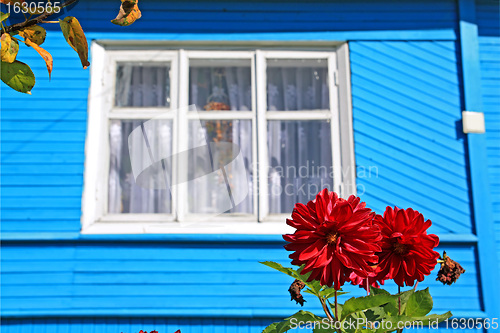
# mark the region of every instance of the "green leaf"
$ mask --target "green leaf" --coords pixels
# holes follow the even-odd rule
[[[298,279],[305,283],[314,293],[315,296],[319,295],[319,293],[322,287],[319,281],[314,280],[310,282],[307,282],[307,280],[311,274],[313,272],[309,272],[305,274],[301,273],[305,265],[303,265],[296,271],[299,275]]]
[[[272,333],[276,332],[276,328],[279,323],[280,322],[276,322],[271,324],[263,330],[262,333]]]
[[[383,306],[384,312],[385,312],[387,316],[394,316],[398,315],[398,306],[396,302],[391,302],[384,305]]]
[[[285,267],[278,263],[270,261],[263,261],[265,262],[260,262],[260,263],[279,271],[296,279],[299,279],[300,281],[300,276],[297,271],[291,268]]]
[[[440,315],[436,314],[432,314],[424,317],[414,317],[413,319],[418,321],[422,321],[424,324],[424,326],[428,326],[432,324],[437,322],[438,323],[442,322],[447,319],[453,316],[453,314],[449,311],[445,313]]]
[[[10,13],[6,13],[0,12],[0,22],[2,22],[6,20],[10,15]]]
[[[303,270],[303,266],[296,270],[292,268],[284,267],[280,264],[275,262],[270,261],[260,262],[260,263],[277,270],[283,273],[301,281],[305,283],[308,288],[312,289],[310,293],[317,296],[321,288],[320,282],[318,281],[307,282],[308,277],[310,276],[311,272],[303,275],[299,273]]]
[[[434,326],[452,316],[452,314],[449,310],[447,313],[439,315],[433,314],[428,316],[416,317],[410,317],[402,315],[400,316],[388,316],[384,319],[384,323],[385,328],[392,326],[393,330],[397,328],[399,324],[403,326],[406,324],[408,325],[412,324],[412,328],[416,329],[421,328],[427,326]]]
[[[46,31],[43,27],[36,25],[35,25],[25,28],[18,32],[20,36],[25,38],[25,40],[29,40],[34,43],[38,45],[39,45],[43,44],[46,38]]]
[[[364,312],[364,314],[367,320],[371,322],[380,321],[383,319],[386,314],[383,307],[379,306],[380,307],[374,307],[369,309]]]
[[[1,80],[10,87],[19,92],[31,94],[31,90],[35,84],[35,78],[34,74],[28,65],[17,60],[11,63],[5,62],[1,62]]]
[[[394,301],[397,296],[391,295],[379,294],[381,295],[373,295],[362,297],[354,298],[354,297],[348,300],[344,303],[343,308],[341,319],[343,319],[352,314],[356,312],[368,309],[386,304]]]
[[[389,295],[391,294],[387,291],[383,289],[370,286],[370,293],[373,295],[378,295],[382,294],[385,295]]]
[[[414,293],[409,297],[405,310],[404,314],[409,317],[417,317],[424,316],[429,313],[432,309],[433,305],[433,300],[429,292],[429,287],[424,290],[418,291]]]
[[[395,295],[399,297],[400,297],[401,309],[401,313],[404,314],[405,312],[406,306],[409,299],[414,292],[414,289],[410,289],[410,290],[397,294]],[[398,302],[399,304],[399,301]]]
[[[264,331],[266,333],[283,333],[291,329],[294,329],[299,327],[307,327],[308,323],[311,328],[315,326],[319,326],[324,318],[317,316],[312,313],[302,310],[287,318],[283,321],[279,323],[275,326],[274,330]]]
[[[333,317],[335,317],[335,304],[329,301],[327,301],[330,307],[331,311]],[[339,316],[342,314],[343,309],[343,305],[341,304],[337,304],[337,312]]]
[[[90,64],[88,61],[88,43],[82,28],[78,20],[74,17],[67,16],[64,20],[59,20],[60,27],[67,42],[78,54],[79,58],[84,69],[86,69]]]
[[[320,296],[321,296],[326,299],[328,299],[335,296],[335,289],[332,287],[328,287],[320,291]],[[350,293],[348,292],[347,292],[337,291],[337,294],[338,296],[346,294]]]

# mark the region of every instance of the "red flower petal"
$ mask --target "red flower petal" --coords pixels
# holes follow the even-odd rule
[[[290,251],[295,251],[290,256],[294,265],[305,265],[303,273],[311,272],[309,280],[319,280],[323,285],[332,286],[336,289],[340,289],[345,282],[351,280],[351,274],[367,277],[368,272],[374,271],[370,265],[377,259],[375,252],[383,250],[377,243],[381,238],[379,226],[372,222],[375,215],[370,209],[365,208],[365,204],[360,202],[360,198],[353,196],[346,200],[338,198],[337,194],[324,189],[317,195],[315,200],[310,201],[305,205],[296,203],[291,219],[286,223],[296,229],[295,233],[282,236],[286,241],[291,242],[284,247]]]

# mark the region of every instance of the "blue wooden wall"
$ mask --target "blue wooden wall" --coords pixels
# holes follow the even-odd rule
[[[31,64],[38,80],[31,96],[24,96],[2,86],[1,111],[1,146],[2,316],[2,328],[7,332],[110,332],[130,332],[145,329],[168,333],[180,328],[185,332],[258,332],[268,323],[300,309],[289,298],[287,291],[290,279],[259,264],[263,260],[289,261],[278,237],[268,241],[194,241],[180,241],[167,237],[95,237],[79,235],[89,79],[88,72],[79,68],[79,60],[58,32],[50,31],[44,46],[54,55],[53,81],[48,81],[45,65],[34,50],[22,50],[20,60]],[[433,232],[439,233],[444,241],[440,247],[463,264],[467,272],[453,288],[440,286],[431,275],[421,286],[431,286],[437,312],[451,310],[459,316],[484,316],[473,223],[467,158],[463,136],[459,126],[463,98],[461,89],[460,46],[457,40],[457,6],[454,0],[390,1],[223,1],[151,1],[142,3],[143,18],[129,28],[120,28],[108,23],[116,14],[117,2],[109,1],[81,1],[71,14],[79,18],[90,39],[259,40],[350,40],[356,162],[361,167],[375,166],[378,173],[359,177],[358,182],[366,192],[361,197],[380,213],[386,205],[412,206],[434,221]],[[495,144],[500,132],[498,83],[499,63],[494,56],[500,44],[491,11],[499,2],[482,2],[478,3],[484,96],[491,155],[490,170],[496,213],[498,242],[500,250],[500,194],[498,148]],[[319,304],[310,299],[304,308],[320,313]]]
[[[500,13],[498,1],[484,0],[478,1],[477,13],[479,40],[482,87],[481,85],[485,117],[486,121],[487,139],[489,180],[491,188],[491,196],[493,203],[493,216],[495,225],[496,245],[497,243],[496,251],[500,258],[500,111]]]

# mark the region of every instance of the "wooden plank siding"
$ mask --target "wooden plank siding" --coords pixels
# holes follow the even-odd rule
[[[493,207],[493,216],[495,225],[496,245],[497,257],[500,257],[500,8],[500,2],[496,0],[482,0],[477,2],[477,15],[481,70],[481,85],[486,125],[489,179],[491,191],[491,196]]]
[[[194,313],[199,317],[224,316],[277,317],[297,311],[300,307],[290,300],[287,290],[293,279],[262,265],[258,261],[273,260],[289,266],[289,259],[281,244],[220,244],[166,244],[162,242],[145,243],[141,242],[51,242],[42,243],[22,242],[9,244],[2,249],[2,310],[4,314],[15,313],[33,314],[39,316],[46,314],[68,316],[89,313],[103,316],[124,315],[132,316],[143,315],[189,316]],[[424,287],[431,286],[436,312],[445,312],[450,308],[462,315],[481,311],[480,291],[476,277],[477,269],[474,245],[447,245],[442,245],[452,257],[459,258],[467,272],[454,287],[452,291],[434,280],[437,270],[419,286]],[[307,301],[304,309],[321,313],[320,304],[312,297],[306,297]],[[362,295],[364,290],[350,287],[354,295]],[[389,285],[391,291],[396,291],[395,286]]]
[[[58,333],[86,333],[90,332],[97,333],[137,333],[141,330],[147,330],[148,332],[155,330],[161,333],[174,333],[178,328],[183,333],[259,333],[263,331],[261,329],[273,321],[262,319],[194,319],[190,320],[182,319],[146,319],[134,320],[123,318],[85,318],[83,319],[36,319],[25,321],[13,319],[5,320],[2,327],[5,333],[53,332],[57,330]],[[432,330],[432,332],[439,333],[449,333],[456,332],[456,330],[442,328]],[[292,333],[298,332],[310,333],[310,330],[297,330],[288,331]],[[470,330],[467,332],[476,333],[482,333],[484,330]],[[409,330],[405,329],[405,332],[425,332],[422,330]]]
[[[287,290],[293,280],[258,263],[265,260],[274,260],[287,265],[290,261],[278,237],[271,241],[232,242],[218,241],[196,242],[155,239],[117,240],[80,235],[80,225],[88,104],[89,71],[81,69],[79,59],[54,26],[49,28],[45,46],[54,56],[54,69],[49,82],[44,62],[34,50],[22,49],[18,59],[31,65],[38,81],[30,97],[1,86],[1,221],[2,243],[1,262],[2,330],[7,333],[28,332],[135,332],[155,329],[160,333],[181,332],[261,332],[263,327],[300,309],[289,297]],[[451,310],[458,316],[471,317],[484,316],[483,293],[474,234],[467,153],[460,125],[463,102],[460,46],[457,42],[457,5],[455,0],[309,1],[278,0],[268,1],[142,1],[143,17],[130,27],[116,27],[109,22],[117,13],[117,0],[87,0],[80,2],[71,14],[77,16],[89,39],[172,41],[214,40],[277,41],[349,41],[351,69],[355,154],[357,166],[366,171],[358,174],[359,193],[369,206],[382,213],[386,205],[412,206],[433,221],[432,232],[446,236],[448,241],[439,247],[463,265],[468,272],[451,288],[434,281],[437,270],[418,287],[430,286],[435,302],[435,313]],[[500,42],[491,10],[499,1],[478,0],[483,94],[488,133],[492,190],[494,201],[498,253],[500,257],[500,151],[497,144],[500,137],[500,93],[500,63],[497,58]],[[321,307],[311,296],[303,309],[321,313]],[[452,242],[457,235],[473,236],[466,242]],[[350,287],[354,295],[362,295],[362,289]]]

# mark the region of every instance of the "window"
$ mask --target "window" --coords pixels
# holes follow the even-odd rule
[[[255,49],[240,46],[222,51],[195,49],[127,50],[116,47],[106,47],[94,42],[92,46],[93,63],[90,94],[82,220],[83,232],[92,233],[196,232],[219,233],[282,233],[286,226],[283,222],[298,201],[305,203],[324,187],[347,195],[354,192],[354,168],[347,45],[294,49]]]

